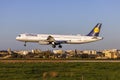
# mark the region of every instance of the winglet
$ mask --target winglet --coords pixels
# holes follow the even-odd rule
[[[100,31],[102,24],[103,23],[98,23],[91,31],[88,35],[87,33],[87,36],[97,36],[95,37],[99,36]]]

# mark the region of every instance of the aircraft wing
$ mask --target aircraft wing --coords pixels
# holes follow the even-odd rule
[[[67,41],[65,40],[55,40],[53,36],[48,36],[46,41],[47,41],[52,44],[52,43],[57,44],[55,45],[67,43]]]
[[[58,45],[60,45],[57,47],[62,48],[62,45],[60,44],[64,44],[68,42],[64,40],[55,40],[53,36],[52,37],[51,35],[47,37],[46,42],[49,42],[47,43],[52,44],[52,47],[55,48],[57,44]]]

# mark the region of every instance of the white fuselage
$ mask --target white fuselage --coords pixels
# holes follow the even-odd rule
[[[97,41],[103,39],[102,37],[98,37],[100,32],[101,26],[103,24],[99,23],[89,32],[90,33],[85,36],[77,35],[63,35],[49,34],[20,34],[20,35],[16,37],[16,40],[20,41],[25,42],[24,46],[26,46],[26,42],[36,42],[42,45],[52,45],[53,48],[57,47],[56,46],[57,44],[59,48],[62,48],[62,45],[60,44],[80,44],[92,42]]]
[[[45,40],[49,37],[47,36],[51,36],[57,41],[66,41],[66,44],[80,44],[92,42],[97,41],[103,39],[102,37],[98,37],[88,36],[74,35],[62,35],[48,34],[21,34],[15,38],[17,39],[15,40],[26,42],[38,42],[39,44],[39,41],[47,41]]]

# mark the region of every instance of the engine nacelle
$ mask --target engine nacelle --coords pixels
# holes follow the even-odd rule
[[[39,41],[39,44],[44,45],[48,45],[50,43],[46,41]]]

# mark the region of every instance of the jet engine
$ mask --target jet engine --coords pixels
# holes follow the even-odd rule
[[[39,41],[39,44],[44,45],[48,45],[50,43],[47,41],[41,41],[43,40]]]

